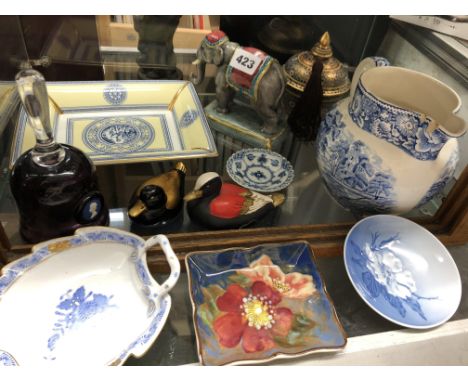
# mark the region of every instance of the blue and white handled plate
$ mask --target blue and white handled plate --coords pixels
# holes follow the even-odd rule
[[[245,149],[235,152],[228,160],[226,166],[227,171],[232,180],[241,186],[254,191],[265,193],[279,191],[289,186],[294,178],[294,170],[289,161],[278,153],[262,149],[254,148],[249,149]]]
[[[0,281],[0,365],[120,365],[131,355],[141,357],[157,338],[167,319],[171,305],[171,299],[168,293],[177,282],[180,272],[179,262],[166,236],[158,235],[146,241],[135,235],[116,229],[100,227],[78,229],[74,236],[51,240],[34,246],[31,254],[5,266]],[[146,249],[157,243],[162,247],[171,268],[171,274],[163,284],[159,285],[150,275],[146,262]]]
[[[370,307],[386,319],[403,326],[418,329],[425,329],[435,327],[449,320],[458,308],[461,298],[461,279],[456,265],[449,252],[439,240],[428,231],[417,224],[405,218],[389,215],[376,215],[361,220],[351,229],[346,238],[344,248],[344,258],[346,270],[351,281],[357,292]]]

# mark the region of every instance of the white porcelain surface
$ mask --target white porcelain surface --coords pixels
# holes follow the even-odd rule
[[[163,327],[171,306],[171,299],[168,292],[176,283],[180,273],[179,263],[166,237],[162,235],[155,236],[146,242],[137,236],[117,229],[95,227],[78,230],[74,236],[52,240],[34,246],[32,254],[4,267],[0,282],[0,364],[16,363],[22,365],[51,364],[96,365],[121,364],[132,354],[138,357],[144,354],[154,341]],[[171,267],[171,275],[161,286],[151,277],[146,264],[146,249],[155,244],[160,244]]]
[[[421,329],[431,328],[439,325],[450,319],[460,304],[462,287],[460,275],[456,265],[448,251],[439,240],[428,231],[410,220],[390,215],[376,215],[361,220],[351,229],[346,238],[344,248],[345,268],[352,283],[358,293],[369,306],[382,316],[393,322],[406,327]]]

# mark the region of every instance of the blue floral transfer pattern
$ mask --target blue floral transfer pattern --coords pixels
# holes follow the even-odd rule
[[[160,306],[157,307],[157,312],[152,321],[149,327],[142,336],[130,344],[128,348],[123,351],[120,355],[118,359],[122,362],[127,358],[131,351],[137,347],[144,346],[150,341],[151,341],[155,334],[161,330],[167,318],[169,312],[170,306],[170,301],[167,295],[161,302]]]
[[[398,147],[410,155],[420,160],[435,160],[438,154],[448,139],[448,136],[439,130],[435,130],[430,135],[427,130],[429,124],[432,120],[423,116],[418,113],[405,110],[385,103],[380,101],[365,90],[364,86],[359,82],[352,101],[349,106],[349,113],[352,119],[360,128],[371,133],[377,137],[386,141]]]
[[[18,366],[17,362],[16,361],[11,355],[6,352],[0,350],[0,366]]]
[[[122,364],[127,357],[135,351],[139,351],[153,341],[163,327],[171,306],[171,299],[168,294],[162,297],[155,293],[150,293],[151,276],[145,263],[146,259],[144,253],[145,241],[130,234],[121,233],[111,229],[100,228],[93,230],[85,229],[77,231],[77,235],[64,239],[70,247],[79,246],[95,242],[108,242],[125,244],[135,248],[128,259],[134,263],[136,273],[143,284],[142,291],[148,299],[148,317],[151,321],[145,331],[123,350],[115,349],[121,353],[119,357],[113,360],[111,364]],[[56,361],[56,354],[58,341],[67,335],[68,331],[77,328],[93,317],[97,316],[108,309],[119,308],[113,302],[115,296],[92,292],[84,285],[75,290],[71,289],[61,296],[55,311],[56,322],[51,321],[52,331],[46,342],[47,351],[41,355],[45,361]],[[3,273],[0,277],[0,298],[18,279],[24,271],[32,268],[45,259],[56,254],[53,246],[58,240],[48,245],[36,245],[37,249],[31,254],[10,264],[3,269]],[[17,365],[16,360],[7,352],[0,349],[0,366]],[[171,277],[177,278],[179,275],[176,271]],[[168,241],[163,241],[162,245],[167,245]]]
[[[233,154],[228,160],[226,164],[226,169],[230,177],[238,184],[243,187],[260,192],[274,192],[285,188],[291,183],[294,178],[294,169],[287,159],[274,152],[262,149],[253,148],[240,150]]]
[[[110,118],[104,118],[93,122],[84,128],[82,136],[83,142],[94,151],[101,153],[112,153],[118,155],[124,155],[128,153],[136,152],[145,148],[153,142],[155,137],[154,130],[151,124],[140,118],[130,117],[114,117]]]
[[[405,264],[391,248],[391,244],[399,239],[399,233],[385,239],[380,239],[380,235],[377,231],[371,234],[371,241],[362,248],[351,239],[350,243],[353,253],[351,260],[360,269],[362,282],[367,292],[372,298],[376,299],[382,296],[386,302],[398,312],[400,316],[404,318],[407,314],[408,307],[413,311],[418,314],[421,319],[427,321],[426,316],[420,304],[420,300],[430,300],[437,299],[437,297],[422,297],[417,294],[417,286],[412,274],[408,269],[405,269]]]
[[[390,63],[385,57],[375,56],[374,57],[370,57],[374,60],[376,66],[378,67],[385,66],[390,66]]]
[[[459,156],[458,149],[457,149],[452,152],[450,157],[441,175],[438,180],[434,183],[426,193],[419,203],[418,207],[428,202],[436,195],[443,191],[443,190],[452,177],[455,171]]]
[[[44,259],[48,257],[54,253],[50,251],[48,246],[43,246],[37,250],[32,254],[24,257],[16,261],[8,266],[8,267],[0,277],[0,296],[5,293],[8,289],[18,278],[24,271],[29,269],[33,267]],[[86,241],[80,237],[73,237],[68,240],[70,247],[75,246],[81,245]]]
[[[321,124],[319,135],[317,140],[318,162],[322,176],[329,190],[338,201],[346,208],[361,212],[388,212],[396,205],[394,186],[395,179],[391,171],[383,168],[381,159],[360,140],[354,140],[350,134],[345,131],[345,125],[342,119],[342,114],[336,109],[332,109],[325,117]]]
[[[86,291],[84,285],[74,291],[68,290],[65,294],[60,297],[60,301],[56,308],[57,309],[55,313],[58,318],[52,330],[55,333],[48,339],[47,346],[49,351],[53,352],[59,339],[65,335],[67,331],[72,329],[111,307],[115,307],[111,303],[112,295],[106,296],[102,294]],[[55,357],[47,358],[53,360]]]

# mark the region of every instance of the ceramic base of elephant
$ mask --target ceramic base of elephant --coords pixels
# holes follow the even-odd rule
[[[320,172],[329,192],[344,207],[357,214],[384,213],[404,213],[427,202],[435,195],[441,191],[452,177],[459,157],[457,139],[449,139],[441,150],[435,160],[418,160],[394,145],[379,138],[354,124],[348,110],[349,100],[344,100],[327,114],[322,122],[317,140],[317,158]]]
[[[236,142],[243,144],[247,147],[251,147],[262,148],[274,151],[282,151],[283,144],[291,138],[287,126],[284,122],[278,126],[278,131],[274,134],[269,134],[261,131],[262,121],[255,111],[247,105],[238,100],[234,100],[231,106],[230,112],[227,114],[220,113],[217,109],[217,101],[215,100],[205,107],[205,114],[211,128],[217,132],[222,134],[232,139]]]

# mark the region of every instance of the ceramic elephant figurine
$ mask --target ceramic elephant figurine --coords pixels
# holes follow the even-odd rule
[[[226,34],[221,31],[215,31],[205,36],[197,52],[197,58],[194,62],[197,68],[197,74],[192,74],[191,81],[195,84],[200,84],[204,79],[206,63],[215,64],[218,68],[215,80],[216,87],[217,111],[221,113],[228,113],[230,105],[237,91],[248,97],[251,103],[263,121],[262,132],[272,134],[278,131],[280,101],[284,92],[286,83],[281,66],[277,60],[256,48],[242,47],[238,44],[230,41]]]

